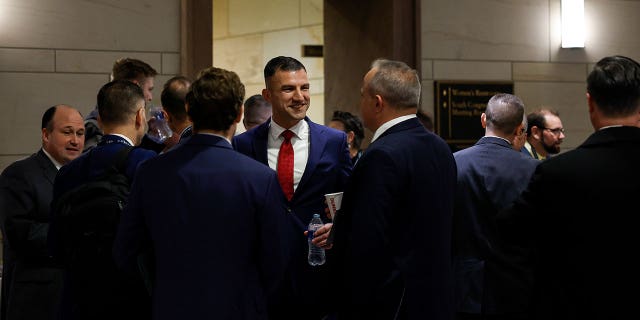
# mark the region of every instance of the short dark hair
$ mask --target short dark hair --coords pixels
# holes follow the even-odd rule
[[[640,106],[640,64],[632,59],[624,56],[617,55],[604,58],[597,62],[594,68],[587,78],[587,91],[602,113],[606,116],[627,116],[636,112]]]
[[[187,118],[187,112],[185,106],[186,100],[186,96],[189,90],[191,83],[189,79],[183,76],[176,76],[165,82],[163,90],[161,94],[161,103],[166,112],[170,114],[179,121],[185,121]]]
[[[542,107],[533,111],[527,115],[527,121],[528,125],[527,130],[527,135],[531,135],[531,129],[534,125],[535,127],[542,129],[547,127],[545,116],[547,115],[551,115],[559,117],[559,112],[555,110],[546,107]]]
[[[53,129],[53,119],[58,105],[55,105],[48,108],[43,115],[41,128],[43,129],[47,129],[50,133]]]
[[[508,134],[512,132],[523,123],[524,115],[524,103],[520,98],[514,95],[506,93],[500,93],[491,97],[488,103],[485,112],[487,126],[495,129],[500,132]]]
[[[126,80],[131,81],[138,80],[142,80],[143,78],[154,77],[157,75],[157,71],[148,64],[140,60],[131,58],[122,58],[115,61],[112,70],[113,80]]]
[[[244,114],[245,118],[253,119],[259,114],[258,109],[264,109],[271,108],[271,104],[260,94],[255,94],[248,98],[244,103]]]
[[[101,122],[108,124],[125,124],[130,116],[138,111],[137,105],[141,100],[144,101],[144,95],[142,89],[137,85],[132,82],[125,80],[115,80],[104,85],[99,91],[97,98],[97,106]]]
[[[333,112],[331,121],[337,121],[342,123],[345,129],[345,134],[353,130],[354,134],[353,147],[359,149],[362,141],[364,138],[364,129],[362,121],[358,117],[354,115],[349,112],[337,110]]]
[[[264,76],[265,82],[269,78],[273,76],[278,70],[285,71],[295,71],[303,69],[306,73],[306,69],[302,63],[296,59],[291,57],[281,56],[273,58],[265,65],[264,72]]]
[[[235,72],[215,67],[210,67],[200,72],[197,79],[193,83],[186,99],[189,106],[188,113],[193,123],[193,127],[195,131],[206,129],[220,131],[228,130],[238,116],[244,99],[245,92],[245,88],[238,76]]]

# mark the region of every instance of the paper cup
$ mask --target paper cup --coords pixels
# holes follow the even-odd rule
[[[336,192],[338,193],[325,194],[325,197],[326,201],[331,217],[332,221],[333,220],[337,211],[341,208],[341,203],[343,195],[343,192]]]

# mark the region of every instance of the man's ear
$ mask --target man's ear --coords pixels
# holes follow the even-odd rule
[[[535,126],[532,126],[531,129],[531,136],[538,140],[541,140],[542,131],[539,127]]]
[[[42,141],[48,143],[49,141],[49,134],[46,128],[42,128]]]
[[[482,113],[480,119],[482,128],[486,128],[486,113]]]
[[[353,131],[349,131],[347,134],[347,142],[350,146],[354,140],[355,136],[355,133]]]
[[[136,112],[135,120],[136,128],[141,127],[139,126],[144,126],[145,118],[145,111],[146,113],[145,107],[141,107],[143,108],[138,109],[138,112]]]
[[[270,91],[268,89],[264,88],[261,93],[262,93],[263,98],[269,102],[270,104],[271,102],[271,98]]]
[[[238,109],[238,114],[235,120],[234,119],[234,123],[239,123],[242,119],[244,111],[244,107],[241,103],[239,110]]]

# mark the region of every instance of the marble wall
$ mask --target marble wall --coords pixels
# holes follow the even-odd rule
[[[421,46],[423,90],[422,108],[433,114],[433,82],[439,80],[496,81],[509,81],[514,83],[514,92],[524,100],[528,112],[542,105],[558,109],[566,131],[566,138],[562,146],[563,151],[576,148],[593,130],[588,118],[585,94],[586,90],[586,78],[594,63],[604,56],[620,54],[640,61],[640,24],[636,16],[640,11],[640,1],[611,0],[607,1],[585,0],[586,40],[584,49],[560,49],[560,0],[421,0]]]
[[[236,71],[246,87],[246,97],[260,93],[264,87],[263,70],[265,64],[272,58],[279,55],[290,56],[300,60],[305,65],[310,79],[311,105],[308,114],[311,119],[319,123],[323,123],[324,115],[324,65],[323,58],[302,57],[302,45],[323,45],[323,0],[282,0],[270,1],[248,0],[213,0],[214,37],[213,42],[213,62],[214,66]],[[237,133],[244,132],[244,127],[240,124]]]
[[[160,104],[160,95],[162,83],[180,71],[180,0],[160,0],[126,1],[112,0],[90,1],[68,0],[0,0],[0,98],[0,170],[4,169],[7,165],[36,151],[41,144],[40,123],[43,112],[51,105],[62,103],[69,104],[77,108],[86,116],[95,105],[95,97],[99,88],[108,81],[113,62],[119,57],[131,57],[146,61],[161,74],[156,78],[153,104]]]

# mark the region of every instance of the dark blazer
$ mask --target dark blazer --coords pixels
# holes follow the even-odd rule
[[[338,319],[453,319],[453,280],[451,260],[451,230],[454,194],[456,182],[456,166],[450,149],[442,139],[424,128],[417,118],[413,118],[392,126],[370,145],[356,165],[343,197],[342,208],[337,214],[333,228],[334,246],[332,250],[337,256],[331,300],[338,302]]]
[[[314,123],[305,117],[309,127],[309,155],[303,176],[288,206],[290,228],[288,228],[288,240],[292,247],[292,259],[287,275],[288,288],[281,294],[286,304],[271,312],[271,316],[275,319],[299,319],[302,313],[309,319],[320,319],[325,312],[322,302],[327,300],[328,280],[328,265],[312,267],[307,263],[307,255],[308,247],[307,240],[303,233],[314,214],[319,212],[325,223],[329,222],[324,213],[324,194],[342,191],[351,171],[351,162],[344,132]],[[268,134],[271,120],[233,138],[233,145],[236,150],[268,166],[267,151]],[[329,264],[331,260],[329,256],[326,263]]]
[[[156,259],[156,275],[153,294],[153,319],[267,319],[267,300],[279,285],[288,261],[288,246],[282,231],[286,222],[284,198],[274,171],[252,159],[234,151],[229,143],[221,137],[198,133],[173,150],[141,165],[119,228],[113,254],[121,267],[135,266],[136,256],[148,240],[152,241]]]
[[[74,281],[74,274],[65,271],[65,281],[61,309],[63,319],[150,319],[151,310],[150,301],[142,280],[138,274],[126,274],[117,270],[114,261],[113,265],[103,266],[103,270],[95,270],[96,274],[95,282],[89,283]],[[98,145],[61,168],[54,183],[53,202],[64,193],[90,180],[103,173],[108,166],[112,165],[113,159],[117,152],[129,144],[123,138],[113,135],[105,135]],[[135,148],[129,153],[126,164],[126,175],[132,180],[139,164],[148,159],[157,155],[154,151],[140,148]],[[49,249],[54,257],[58,257],[60,253],[60,241],[56,226],[55,215],[50,215],[51,229],[49,233]]]
[[[638,295],[632,287],[638,277],[637,266],[629,261],[629,255],[637,252],[638,206],[637,200],[640,193],[640,127],[612,127],[597,131],[588,137],[584,143],[575,149],[546,160],[538,165],[531,182],[513,209],[499,216],[499,227],[513,240],[527,241],[533,238],[537,261],[534,273],[534,309],[537,319],[625,319],[631,314],[636,314]]]
[[[48,215],[53,192],[53,184],[57,169],[49,158],[41,150],[27,158],[16,162],[7,167],[0,177],[0,213],[3,236],[2,312],[2,319],[54,319],[62,287],[62,269],[50,258],[46,249],[46,243],[49,226]]]
[[[505,259],[501,250],[494,219],[499,211],[511,205],[526,187],[539,161],[513,149],[506,140],[496,137],[483,137],[473,146],[454,153],[457,169],[457,192],[453,226],[454,264],[456,283],[456,311],[477,314],[525,313],[529,306],[531,285],[531,260],[517,264]]]

